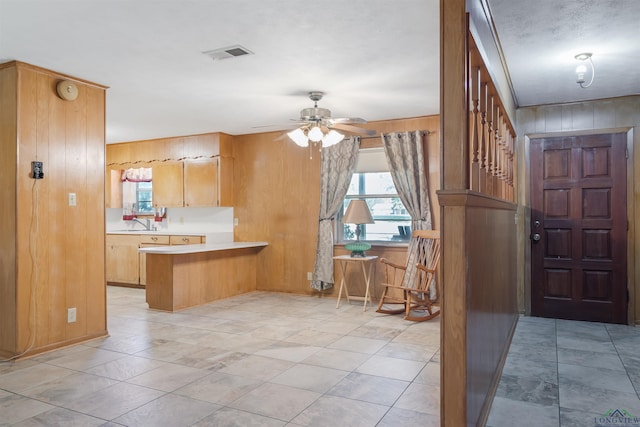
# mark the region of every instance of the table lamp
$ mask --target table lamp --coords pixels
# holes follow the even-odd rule
[[[345,249],[351,250],[351,257],[362,257],[366,256],[364,251],[369,250],[371,247],[370,243],[360,242],[361,226],[363,224],[373,224],[374,220],[367,204],[365,200],[351,200],[343,217],[342,222],[346,224],[356,224],[356,231],[355,229],[356,238],[356,242],[351,242],[345,245]]]

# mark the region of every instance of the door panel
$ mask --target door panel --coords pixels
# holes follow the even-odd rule
[[[532,299],[532,314],[537,316],[616,323],[626,323],[627,315],[626,240],[626,134],[615,134],[531,139],[531,149]]]

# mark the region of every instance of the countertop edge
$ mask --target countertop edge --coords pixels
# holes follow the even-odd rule
[[[204,236],[211,233],[200,232],[180,231],[156,230],[108,230],[104,233],[107,235],[129,235],[140,236],[153,235],[170,236],[174,235],[179,236]]]
[[[246,248],[258,248],[268,246],[268,242],[228,242],[226,243],[211,243],[187,245],[162,246],[139,248],[137,252],[149,254],[156,254],[173,255],[197,253],[230,250]]]

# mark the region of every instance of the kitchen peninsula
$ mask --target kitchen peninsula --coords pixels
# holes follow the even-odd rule
[[[268,244],[264,242],[225,242],[175,246],[164,246],[140,248],[138,252],[146,254],[146,301],[151,309],[167,311],[175,311],[256,290],[257,253]]]

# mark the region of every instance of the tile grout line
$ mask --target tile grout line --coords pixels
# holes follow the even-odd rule
[[[640,391],[630,376],[628,368],[619,352],[614,339],[610,332],[608,327],[605,324],[605,329],[613,346],[616,351],[616,354],[618,357],[632,386],[633,387],[637,397],[640,399]]]
[[[558,415],[558,427],[562,427],[562,416],[561,412],[560,391],[560,383],[559,362],[558,339],[558,328],[557,319],[553,319],[554,327],[555,340],[556,354],[556,378],[558,386],[557,390],[558,408],[557,407]]]

